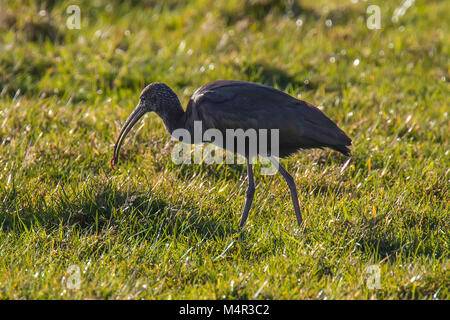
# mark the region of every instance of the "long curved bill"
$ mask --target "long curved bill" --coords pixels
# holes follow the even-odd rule
[[[129,116],[122,128],[117,139],[114,147],[114,151],[113,156],[110,163],[113,170],[116,170],[114,166],[118,162],[120,149],[125,138],[128,133],[140,118],[147,112],[144,107],[142,107],[139,103]]]

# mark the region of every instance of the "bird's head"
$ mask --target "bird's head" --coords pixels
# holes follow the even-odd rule
[[[115,144],[113,157],[111,160],[111,167],[115,170],[114,166],[117,162],[120,149],[125,138],[128,133],[144,114],[148,112],[155,112],[163,117],[164,115],[165,106],[170,105],[174,98],[178,102],[178,98],[171,88],[163,83],[151,83],[143,89],[140,95],[139,102],[124,124],[120,132]]]
[[[170,105],[173,99],[178,99],[174,91],[170,87],[163,83],[156,82],[148,85],[143,89],[140,95],[138,107],[140,106],[148,112],[152,111],[158,113],[165,110],[164,109],[165,106]]]

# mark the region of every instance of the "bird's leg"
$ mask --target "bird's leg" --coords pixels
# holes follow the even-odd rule
[[[271,157],[270,156],[270,161],[277,167],[281,175],[282,175],[286,182],[290,190],[290,192],[293,203],[294,208],[298,223],[300,227],[302,223],[302,218],[299,205],[298,199],[295,182],[293,178],[281,165],[275,158]]]
[[[248,187],[246,191],[246,199],[243,211],[241,220],[240,221],[240,227],[243,228],[246,222],[251,205],[254,197],[255,189],[253,173],[252,166],[250,159],[247,158],[247,169],[248,183]]]

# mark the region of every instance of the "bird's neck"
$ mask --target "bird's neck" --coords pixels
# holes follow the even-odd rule
[[[168,132],[172,135],[173,131],[179,128],[184,128],[184,117],[185,113],[178,99],[173,99],[168,107],[164,108],[162,112],[157,112],[161,119],[162,119],[165,126]]]

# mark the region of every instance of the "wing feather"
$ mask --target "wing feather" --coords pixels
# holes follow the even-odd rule
[[[350,138],[332,121],[317,108],[306,102],[297,99],[275,88],[249,82],[237,81],[216,81],[205,85],[197,90],[191,99],[192,110],[202,122],[204,129],[215,128],[221,130],[224,134],[226,129],[275,129],[280,129],[280,146],[289,146],[293,149],[321,147],[330,147],[344,153],[348,153],[346,146],[351,144]]]

